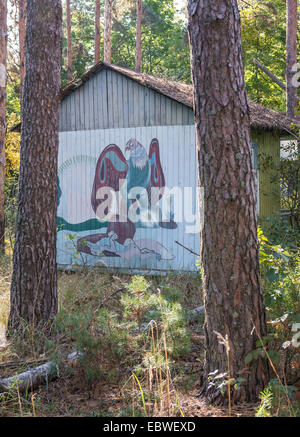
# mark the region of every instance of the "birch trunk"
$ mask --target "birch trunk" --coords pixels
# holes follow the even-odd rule
[[[194,93],[195,123],[198,153],[200,183],[204,190],[204,221],[201,233],[201,246],[200,250],[205,312],[205,364],[203,385],[201,392],[211,403],[226,403],[228,394],[222,395],[218,386],[218,382],[232,378],[242,383],[240,389],[236,390],[231,385],[231,397],[234,402],[249,402],[256,401],[258,395],[266,385],[269,377],[267,360],[260,357],[246,365],[245,359],[249,353],[255,349],[258,336],[264,337],[267,331],[264,301],[260,284],[257,229],[255,184],[252,170],[249,110],[245,84],[241,53],[240,18],[236,0],[188,0],[189,22],[189,35],[192,54],[191,59]],[[219,379],[213,380],[213,372],[224,375]]]
[[[27,5],[26,48],[26,69],[23,106],[23,121],[21,137],[20,178],[16,237],[13,258],[13,271],[11,287],[11,309],[9,319],[9,331],[17,329],[22,319],[35,326],[41,323],[45,325],[53,318],[57,311],[56,229],[57,195],[57,168],[60,92],[61,52],[62,38],[62,9],[60,0],[31,0]]]

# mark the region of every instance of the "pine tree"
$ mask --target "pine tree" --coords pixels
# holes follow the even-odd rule
[[[249,110],[243,71],[239,12],[236,0],[219,0],[218,2],[189,0],[188,4],[189,20],[189,34],[192,54],[191,61],[194,91],[195,122],[199,164],[199,173],[200,183],[203,190],[204,221],[201,233],[201,266],[205,311],[205,345],[206,351],[204,377],[202,392],[211,402],[225,402],[227,397],[222,396],[218,382],[231,379],[242,384],[237,391],[230,385],[234,402],[246,402],[255,401],[258,395],[268,382],[268,363],[262,356],[248,364],[244,360],[256,348],[257,341],[266,335],[266,323],[264,303],[260,282],[257,229],[255,184],[252,170]],[[217,372],[219,379],[213,379]]]
[[[5,225],[4,202],[4,193],[5,171],[5,150],[6,128],[6,92],[7,70],[7,0],[0,0],[0,251],[3,252],[5,248]]]
[[[19,36],[20,70],[20,96],[21,108],[22,106],[22,102],[24,89],[25,71],[25,46],[26,24],[26,4],[27,0],[19,0]]]
[[[141,71],[142,49],[141,33],[142,29],[142,0],[137,0],[137,19],[136,40],[136,71],[139,72]]]
[[[112,0],[105,0],[105,13],[104,34],[104,62],[111,64],[111,43],[112,21]]]
[[[97,64],[100,60],[100,48],[101,40],[100,21],[100,16],[101,12],[100,7],[100,0],[95,0],[95,52],[94,63]]]
[[[298,7],[297,0],[287,0],[287,31],[286,64],[286,74],[287,96],[287,113],[290,117],[294,117],[296,113],[297,105],[298,107],[297,88],[293,84],[293,78],[295,74],[295,70],[292,69],[297,63],[297,36],[298,14]]]
[[[16,235],[13,258],[13,271],[11,287],[11,307],[9,319],[9,332],[18,329],[21,319],[35,326],[41,323],[46,324],[53,318],[57,311],[56,228],[57,196],[57,169],[60,92],[60,86],[62,31],[62,9],[60,0],[30,0],[27,5],[26,48],[26,69],[23,104],[23,115],[21,139],[20,177]]]
[[[66,0],[66,5],[67,25],[67,77],[68,81],[72,81],[72,74],[73,70],[72,63],[72,46],[71,25],[71,13],[70,0]]]

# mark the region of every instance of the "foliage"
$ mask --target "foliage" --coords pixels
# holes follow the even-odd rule
[[[260,401],[260,406],[257,408],[256,413],[256,417],[267,417],[271,416],[271,412],[270,411],[272,407],[273,395],[271,388],[268,386],[265,390],[261,392],[259,397],[261,402]]]
[[[183,81],[190,81],[189,49],[186,25],[176,14],[176,9],[172,0],[144,0],[143,4],[142,51],[142,68],[143,72]],[[94,54],[94,0],[75,0],[71,2],[72,14],[72,44],[74,77],[80,77],[93,64]],[[121,65],[135,69],[136,47],[135,43],[136,25],[136,1],[113,1],[112,51],[112,62]],[[63,40],[63,59],[62,80],[65,84],[67,80],[66,70],[67,44],[66,36]],[[103,36],[104,20],[104,14],[102,14],[100,30]],[[101,44],[101,57],[103,60],[103,44]]]
[[[285,49],[286,27],[286,3],[280,0],[275,0],[271,2],[263,2],[256,0],[248,4],[243,4],[241,11],[242,35],[243,58],[247,88],[250,98],[257,102],[281,111],[285,111],[285,100],[284,91],[255,66],[253,62],[253,58],[257,59],[267,67],[278,77],[284,82],[285,80]]]
[[[11,177],[17,178],[19,173],[20,157],[20,136],[18,133],[10,132],[10,128],[14,126],[20,121],[18,115],[15,113],[8,113],[7,126],[8,131],[6,137],[6,167],[5,172],[7,177],[13,178]]]
[[[290,141],[282,145],[282,152],[283,156],[281,159],[280,168],[281,198],[282,208],[289,212],[289,216],[290,224],[295,227],[300,231],[300,163],[298,145],[296,141]]]
[[[168,353],[175,358],[188,352],[190,344],[183,311],[179,303],[173,302],[162,296],[160,292],[156,294],[149,289],[150,285],[143,276],[134,276],[131,281],[125,288],[129,291],[121,296],[121,306],[120,311],[110,311],[106,308],[102,308],[96,312],[92,310],[91,305],[87,305],[83,311],[69,311],[73,306],[72,302],[71,289],[67,291],[66,299],[60,309],[55,324],[57,332],[63,333],[80,353],[79,364],[83,366],[85,376],[89,381],[100,376],[104,377],[111,374],[113,363],[117,364],[121,359],[124,366],[134,366],[136,374],[140,374],[141,369],[150,361],[154,362],[161,359],[161,355],[150,358],[148,351],[149,343],[149,330],[151,330],[151,322],[158,326],[156,342],[161,342],[164,334],[168,345],[167,349]]]

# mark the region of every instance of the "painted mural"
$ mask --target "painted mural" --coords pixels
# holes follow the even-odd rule
[[[60,132],[58,172],[57,263],[61,268],[72,268],[76,265],[83,264],[91,266],[102,265],[111,269],[119,269],[130,272],[196,271],[197,256],[184,249],[184,246],[199,254],[199,230],[193,231],[197,215],[197,167],[194,126],[147,127]],[[180,194],[176,198],[176,190]]]
[[[174,259],[174,255],[158,241],[151,239],[136,239],[136,228],[153,228],[176,229],[177,225],[173,219],[174,214],[169,209],[168,220],[163,219],[161,209],[157,205],[164,195],[165,179],[160,160],[159,143],[158,139],[152,139],[148,153],[143,145],[136,138],[130,138],[127,143],[125,149],[125,156],[119,147],[114,144],[110,144],[102,151],[96,165],[94,181],[91,191],[91,206],[97,218],[82,223],[70,224],[62,217],[57,218],[58,231],[65,230],[75,231],[105,229],[105,232],[89,234],[77,239],[77,251],[89,255],[104,258],[116,257],[128,260],[138,257],[145,258],[155,257],[157,261]],[[118,201],[119,210],[115,208],[115,212],[109,216],[109,210],[113,208],[112,201],[109,197],[110,191]],[[58,200],[59,204],[62,194],[59,179]],[[101,188],[106,193],[101,195]]]

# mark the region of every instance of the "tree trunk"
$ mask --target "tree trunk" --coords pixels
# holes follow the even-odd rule
[[[286,73],[287,95],[287,115],[294,118],[298,106],[297,89],[292,83],[295,73],[295,69],[293,72],[293,68],[297,62],[297,35],[298,13],[298,9],[297,0],[287,0],[287,17],[286,56]]]
[[[6,70],[7,60],[7,0],[0,0],[0,252],[4,252],[5,248],[5,227],[4,204],[4,193],[5,171],[5,150],[6,128],[6,86],[7,74]]]
[[[100,45],[101,41],[100,22],[100,12],[101,14],[100,7],[100,0],[95,0],[95,53],[94,62],[96,65],[99,61],[100,63]]]
[[[70,0],[66,0],[66,5],[67,25],[67,78],[69,82],[72,81],[72,47],[71,26],[71,17]]]
[[[141,35],[142,25],[142,0],[137,0],[137,18],[136,39],[136,71],[139,72],[141,71],[142,49]]]
[[[26,1],[28,0],[19,0],[19,45],[20,67],[20,104],[22,108],[22,103],[24,90],[25,70],[25,46],[26,24]]]
[[[210,402],[221,403],[227,402],[226,396],[222,396],[218,386],[218,381],[242,378],[240,390],[232,389],[231,395],[234,402],[248,402],[257,400],[257,396],[267,383],[269,375],[267,361],[261,357],[246,364],[245,359],[248,354],[255,349],[258,336],[264,337],[266,333],[266,320],[264,304],[260,283],[257,229],[255,184],[252,168],[249,111],[245,85],[241,53],[240,19],[236,0],[188,0],[189,22],[189,35],[192,53],[191,61],[194,91],[195,122],[199,164],[200,185],[203,189],[204,220],[201,231],[201,246],[200,250],[205,312],[205,342],[206,354],[203,386],[201,392]],[[211,373],[215,371],[219,374],[226,373],[221,379],[213,380]],[[223,346],[222,335],[228,347]]]
[[[60,92],[61,51],[62,39],[62,9],[60,0],[31,0],[27,5],[26,50],[26,69],[23,106],[23,121],[21,138],[20,179],[16,237],[13,258],[13,271],[11,289],[11,309],[9,319],[9,332],[18,328],[21,320],[36,326],[41,323],[45,324],[54,317],[57,311],[56,228],[57,196],[57,168]]]
[[[105,13],[104,34],[104,62],[111,64],[111,40],[112,20],[112,0],[105,0]]]

